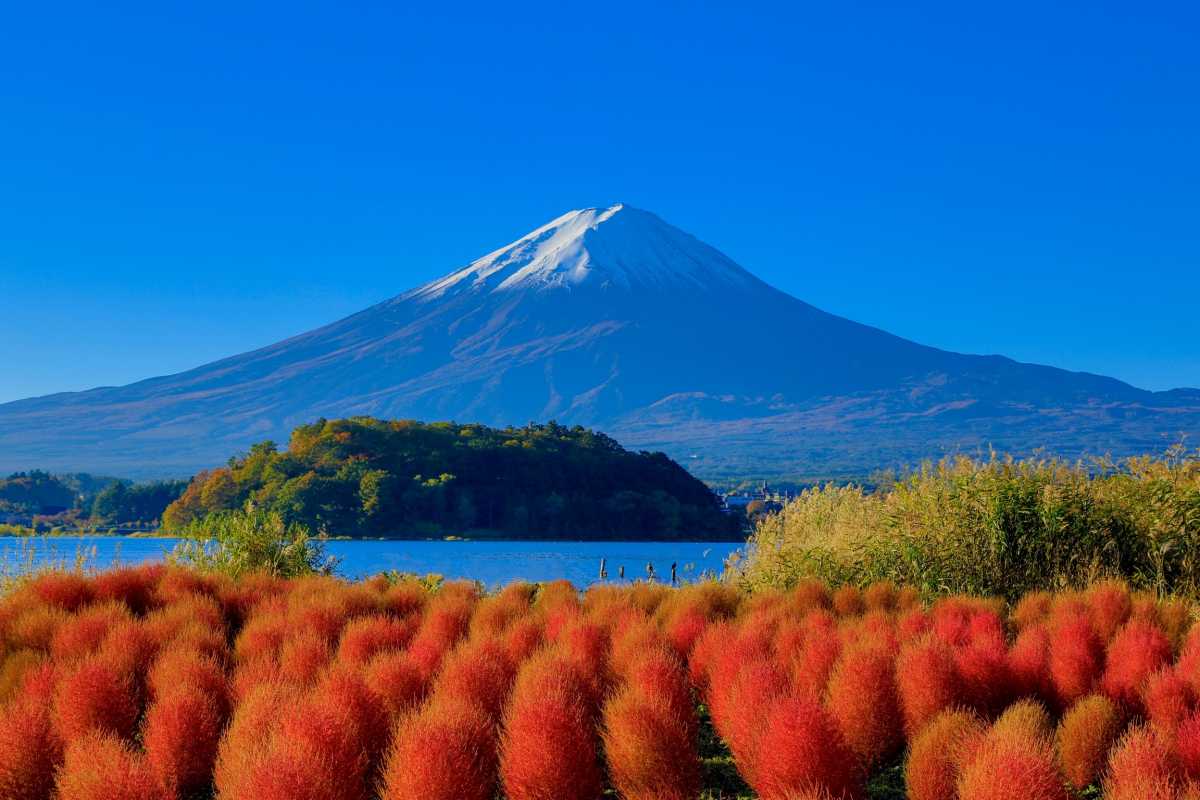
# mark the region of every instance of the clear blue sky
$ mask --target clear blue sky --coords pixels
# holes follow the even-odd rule
[[[397,3],[78,3],[13,5],[0,34],[0,400],[134,380],[187,368],[315,327],[449,271],[571,208],[623,201],[650,210],[716,246],[768,281],[822,308],[931,345],[1110,374],[1151,389],[1200,384],[1200,16],[1195,3],[738,4],[496,3],[402,10]]]

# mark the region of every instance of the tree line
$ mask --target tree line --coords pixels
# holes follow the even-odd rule
[[[490,532],[523,537],[577,536],[597,539],[649,535],[690,538],[735,534],[741,522],[722,513],[720,501],[710,489],[662,453],[630,452],[604,434],[577,426],[568,428],[554,422],[499,429],[477,424],[429,423],[358,418],[319,421],[295,429],[285,450],[266,440],[221,468],[198,474],[162,516],[167,530],[182,530],[198,524],[211,515],[252,505],[330,535],[415,536]]]

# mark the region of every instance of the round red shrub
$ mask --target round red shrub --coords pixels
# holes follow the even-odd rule
[[[487,714],[471,704],[450,698],[436,698],[419,712],[403,717],[397,727],[385,770],[382,800],[492,800],[497,782],[496,769],[495,729]]]
[[[826,706],[845,742],[864,766],[870,767],[898,750],[904,741],[904,728],[894,678],[894,655],[892,651],[877,646],[859,645],[845,651],[835,667],[828,683]]]
[[[603,713],[603,743],[611,780],[621,797],[627,800],[693,800],[699,795],[701,787],[701,769],[691,730],[679,717],[677,710],[668,703],[635,687],[628,687],[606,703]]]
[[[122,622],[130,620],[129,612],[124,606],[114,603],[107,603],[102,605],[85,608],[59,626],[55,632],[50,644],[50,655],[56,660],[61,662],[83,658],[95,652],[105,639],[110,629]]]
[[[896,659],[895,680],[906,733],[910,737],[915,736],[932,719],[944,710],[964,703],[963,693],[951,650],[938,638],[926,637],[904,646]]]
[[[847,584],[839,587],[832,593],[832,607],[836,614],[842,617],[856,616],[861,614],[866,610],[862,592],[855,586]]]
[[[598,800],[604,784],[597,763],[597,743],[590,713],[579,694],[558,686],[537,694],[516,691],[505,713],[500,760],[500,773],[507,800]]]
[[[71,612],[90,602],[94,597],[94,590],[90,581],[81,575],[73,573],[53,571],[45,573],[34,579],[26,589],[43,603]]]
[[[1053,604],[1053,597],[1049,592],[1040,590],[1026,593],[1017,602],[1010,615],[1010,620],[1016,630],[1022,632],[1031,626],[1042,624],[1050,615]]]
[[[680,658],[686,659],[697,641],[709,624],[709,619],[701,610],[692,608],[685,608],[671,617],[665,628],[665,634]]]
[[[1104,780],[1104,800],[1177,800],[1182,778],[1181,765],[1168,742],[1147,727],[1137,727],[1127,732],[1111,752],[1107,774]]]
[[[205,692],[223,713],[229,708],[229,688],[227,679],[219,664],[210,656],[186,646],[174,645],[159,653],[149,670],[146,681],[149,697],[153,699],[163,696],[179,686],[193,686]]]
[[[469,639],[447,656],[434,682],[433,690],[435,694],[445,694],[475,705],[485,711],[491,719],[498,720],[515,676],[515,669],[500,646],[493,639]]]
[[[403,714],[417,707],[425,698],[428,684],[423,671],[406,652],[383,652],[374,657],[365,667],[363,675],[368,687],[380,701],[382,706],[393,721]]]
[[[95,597],[100,600],[114,601],[122,603],[134,614],[141,616],[155,606],[155,588],[165,570],[162,564],[145,564],[136,567],[114,568],[103,571],[96,575],[93,581]]]
[[[766,800],[781,800],[805,792],[827,790],[832,797],[853,800],[865,797],[854,753],[844,743],[835,723],[820,705],[805,697],[789,696],[772,705],[766,719],[758,750],[753,776],[744,776],[759,795]]]
[[[1141,695],[1142,704],[1149,720],[1159,733],[1168,738],[1173,737],[1179,725],[1196,707],[1196,700],[1191,684],[1182,677],[1177,670],[1167,667],[1150,676],[1143,687]]]
[[[303,630],[284,641],[280,649],[278,661],[280,678],[301,688],[306,688],[315,683],[323,672],[331,664],[332,652],[328,638],[310,631]]]
[[[1030,697],[1039,699],[1045,703],[1057,706],[1057,696],[1051,675],[1050,664],[1051,635],[1046,627],[1040,624],[1031,624],[1024,627],[1016,639],[1008,653],[1008,674],[1010,679],[1014,698]]]
[[[1123,725],[1123,716],[1117,706],[1107,697],[1100,695],[1090,695],[1076,702],[1061,719],[1056,734],[1060,762],[1064,774],[1071,786],[1079,791],[1097,781],[1106,765],[1109,751],[1120,735]]]
[[[212,783],[212,774],[224,720],[224,708],[210,693],[193,684],[185,683],[161,693],[148,708],[143,729],[143,743],[150,770],[159,783],[173,795],[197,793]]]
[[[1129,619],[1132,609],[1132,600],[1128,586],[1120,581],[1111,580],[1096,584],[1084,593],[1083,601],[1087,604],[1091,623],[1103,641],[1108,641]]]
[[[1194,712],[1183,719],[1179,724],[1175,732],[1175,742],[1180,764],[1187,778],[1194,782],[1200,782],[1200,713]]]
[[[761,658],[744,666],[726,687],[718,683],[713,688],[709,704],[710,712],[715,729],[727,743],[742,774],[748,778],[754,775],[757,763],[758,743],[769,712],[776,700],[787,693],[788,683],[786,678],[771,661]]]
[[[370,758],[353,711],[343,706],[310,697],[282,714],[261,757],[249,772],[246,797],[258,800],[367,800]]]
[[[1071,800],[1056,764],[1053,751],[1043,740],[1015,735],[989,737],[964,765],[958,783],[958,800]]]
[[[218,795],[224,800],[255,800],[251,780],[265,753],[281,714],[297,701],[296,688],[279,683],[259,685],[248,693],[237,706],[228,727],[219,742],[214,770],[214,780]]]
[[[342,631],[337,655],[339,660],[345,663],[355,665],[363,665],[377,654],[384,651],[404,649],[412,639],[420,622],[418,618],[414,616],[398,619],[383,615],[371,615],[354,620],[348,623]]]
[[[500,641],[507,658],[514,667],[518,667],[536,651],[544,643],[544,631],[541,622],[535,617],[525,617],[513,621],[502,634]]]
[[[426,676],[432,676],[440,665],[442,659],[467,632],[474,604],[472,600],[452,595],[441,595],[430,604],[418,630],[407,651],[421,668]]]
[[[56,800],[165,800],[171,796],[158,785],[144,758],[132,751],[126,743],[108,733],[93,730],[68,745],[63,765],[56,775]]]
[[[1171,641],[1154,625],[1143,621],[1134,620],[1122,627],[1113,638],[1107,649],[1105,670],[1101,680],[1102,689],[1107,695],[1133,709],[1141,710],[1141,690],[1147,679],[1155,672],[1170,662],[1172,655]]]
[[[95,729],[112,733],[120,737],[132,738],[140,711],[135,689],[130,679],[116,670],[104,659],[93,657],[83,662],[65,677],[58,686],[53,699],[53,712],[57,730],[64,740],[68,743]]]
[[[964,710],[946,709],[927,721],[913,739],[905,765],[905,783],[909,800],[957,800],[957,785],[962,767],[984,740],[985,726],[974,713]]]
[[[0,796],[8,800],[47,800],[53,787],[55,767],[62,755],[61,744],[53,729],[51,717],[45,705],[36,698],[18,698],[0,711]]]
[[[1080,616],[1071,616],[1058,623],[1052,631],[1053,646],[1050,651],[1050,673],[1060,707],[1067,708],[1077,700],[1091,693],[1101,674],[1103,663],[1103,646],[1087,618]]]

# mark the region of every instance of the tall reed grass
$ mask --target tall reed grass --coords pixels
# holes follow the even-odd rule
[[[1055,460],[973,459],[962,457],[929,464],[872,492],[860,486],[827,485],[805,491],[778,512],[760,520],[748,543],[746,557],[731,568],[736,581],[751,589],[792,587],[806,577],[818,577],[835,584],[866,585],[883,579],[915,588],[928,595],[968,593],[1016,599],[1030,591],[1078,588],[1106,577],[1120,577],[1132,585],[1161,593],[1200,594],[1200,450],[1190,454],[1178,445],[1163,456],[1071,463]]]

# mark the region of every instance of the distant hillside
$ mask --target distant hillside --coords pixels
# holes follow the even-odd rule
[[[224,467],[196,475],[182,496],[167,509],[162,519],[167,529],[182,529],[216,512],[237,509],[250,502],[332,535],[398,536],[497,533],[518,537],[640,538],[702,538],[736,533],[737,521],[721,512],[719,500],[707,487],[662,453],[631,453],[607,436],[579,427],[567,428],[554,423],[499,430],[480,425],[363,419],[324,420],[295,428],[286,451],[278,451],[272,442],[259,443]]]
[[[320,418],[359,417],[471,420],[498,427],[552,419],[603,430],[628,447],[664,451],[702,478],[811,478],[857,474],[953,452],[1050,453],[1070,457],[1086,452],[1120,455],[1161,452],[1184,435],[1200,436],[1200,390],[1146,391],[1107,377],[1021,363],[996,355],[968,355],[939,350],[833,315],[769,286],[723,254],[648,212],[619,205],[570,212],[466,266],[332,324],[262,348],[176,374],[129,384],[0,404],[0,469],[94,470],[141,478],[192,475],[263,439],[285,440],[293,427]],[[795,270],[825,269],[792,252],[779,254]],[[1014,325],[1028,323],[1013,309]]]
[[[0,522],[43,527],[68,527],[148,525],[156,524],[167,506],[180,495],[187,484],[181,481],[155,481],[137,484],[127,480],[84,473],[54,474],[39,470],[12,473],[0,481]]]

